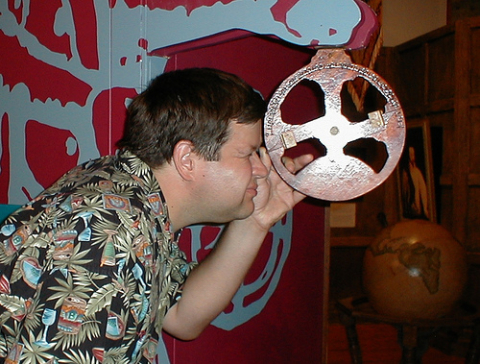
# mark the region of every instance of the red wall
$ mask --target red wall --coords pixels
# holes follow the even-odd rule
[[[323,318],[326,308],[324,302],[324,240],[325,231],[324,218],[324,206],[318,201],[309,198],[294,209],[291,249],[284,267],[279,285],[261,313],[246,323],[230,331],[211,326],[194,342],[180,342],[165,335],[165,341],[170,354],[170,361],[176,364],[199,363],[230,363],[234,364],[277,363],[322,363],[324,348],[322,340],[325,328]],[[254,36],[217,45],[172,55],[167,66],[167,70],[195,67],[213,67],[238,74],[265,96],[269,98],[284,79],[309,62],[313,52],[304,48],[291,47],[282,43]],[[310,88],[298,85],[282,112],[287,120],[312,120],[323,106],[314,107],[319,101]],[[270,251],[270,243],[267,237],[263,248],[245,282],[257,280]],[[188,240],[184,250],[188,250]]]

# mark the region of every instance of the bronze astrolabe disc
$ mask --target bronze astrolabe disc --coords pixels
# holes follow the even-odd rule
[[[266,147],[272,160],[273,165],[281,177],[293,188],[311,197],[331,201],[345,201],[361,196],[383,183],[394,170],[401,156],[405,140],[405,124],[403,112],[399,102],[393,91],[381,77],[366,67],[353,63],[348,55],[341,49],[319,49],[309,64],[283,81],[270,100],[264,123],[264,132]],[[290,91],[304,79],[316,82],[324,92],[325,112],[323,116],[300,125],[287,124],[282,120],[281,105]],[[367,119],[359,122],[352,122],[343,115],[341,110],[342,102],[340,95],[344,82],[353,81],[356,77],[361,77],[375,87],[387,102],[383,109],[369,113]],[[281,162],[286,150],[296,147],[298,143],[313,138],[318,139],[326,149],[326,154],[314,160],[295,174],[290,173]],[[372,138],[384,144],[388,155],[385,163],[380,171],[376,171],[362,160],[344,153],[345,146],[350,142],[363,138]]]

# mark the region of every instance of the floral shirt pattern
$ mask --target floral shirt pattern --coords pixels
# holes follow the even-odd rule
[[[74,168],[43,193],[10,216],[0,228],[0,362],[5,357],[5,363],[107,363],[124,364],[153,362],[164,315],[180,296],[183,282],[195,263],[187,263],[184,255],[177,245],[179,234],[172,233],[163,195],[150,168],[130,152],[122,151],[115,156],[109,156],[90,161]]]

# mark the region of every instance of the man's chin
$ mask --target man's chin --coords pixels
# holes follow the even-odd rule
[[[254,210],[254,209],[253,205],[249,210],[245,209],[245,210],[242,214],[238,214],[241,216],[236,219],[238,220],[243,220],[249,217],[253,214]]]
[[[243,205],[242,208],[237,210],[235,214],[235,218],[234,218],[229,221],[236,220],[243,220],[249,217],[253,214],[254,210],[254,206],[252,202],[251,204],[247,205],[248,204]]]
[[[252,201],[248,203],[244,203],[236,209],[232,209],[228,211],[219,212],[219,216],[213,221],[209,221],[209,223],[216,223],[223,224],[228,223],[235,220],[243,220],[249,217],[253,214],[254,210],[254,205]]]

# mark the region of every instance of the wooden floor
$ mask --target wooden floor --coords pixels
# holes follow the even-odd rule
[[[357,330],[364,364],[389,364],[400,363],[401,359],[401,349],[398,343],[397,334],[397,330],[392,326],[385,324],[357,324]],[[347,364],[351,362],[345,330],[341,324],[332,322],[329,326],[328,343],[328,364]],[[429,347],[423,357],[422,364],[451,364],[464,363],[464,358],[452,355],[448,355],[435,348]]]

